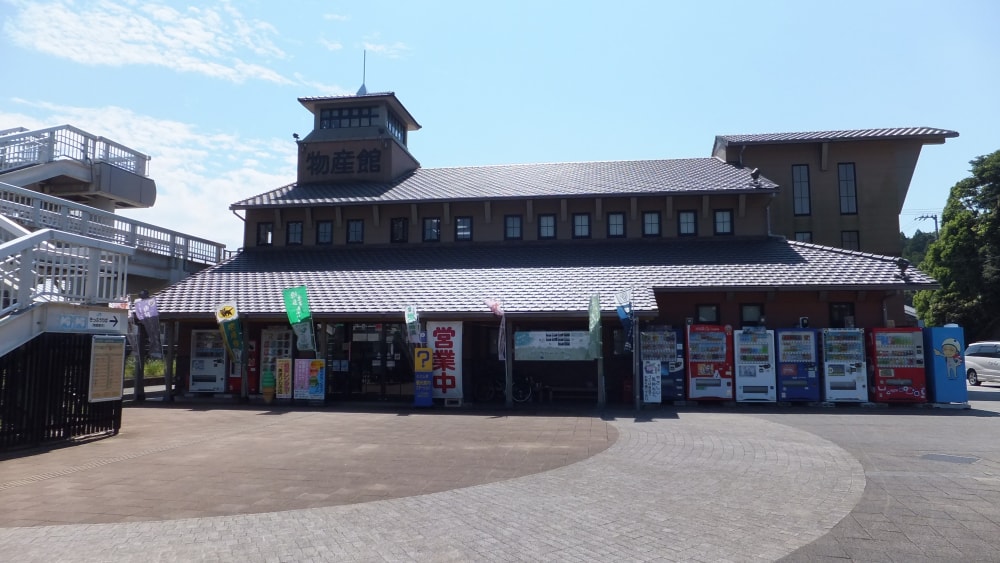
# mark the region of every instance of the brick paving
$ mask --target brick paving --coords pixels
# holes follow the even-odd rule
[[[973,391],[972,410],[781,407],[759,405],[666,407],[635,412],[478,412],[472,409],[343,411],[334,406],[314,410],[179,404],[131,406],[120,436],[0,460],[0,561],[481,561],[948,561],[1000,561],[1000,387]]]

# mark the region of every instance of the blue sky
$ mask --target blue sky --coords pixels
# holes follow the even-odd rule
[[[408,146],[423,167],[700,157],[709,156],[715,135],[887,127],[929,126],[959,131],[961,137],[923,149],[900,220],[903,232],[933,231],[933,223],[918,216],[941,213],[951,186],[968,175],[970,159],[1000,149],[1000,74],[995,69],[1000,56],[1000,3],[989,0],[804,2],[798,1],[527,1],[493,2],[319,1],[139,2],[124,0],[0,0],[0,128],[72,125],[151,155],[150,173],[159,187],[156,207],[122,214],[238,248],[243,224],[227,209],[231,203],[295,181],[293,134],[311,130],[311,114],[297,102],[298,97],[354,94],[364,79],[369,92],[393,91],[424,128],[411,134]]]

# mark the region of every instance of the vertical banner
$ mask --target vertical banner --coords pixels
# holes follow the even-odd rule
[[[293,399],[323,400],[325,392],[325,361],[321,359],[294,359]]]
[[[658,360],[643,360],[642,365],[642,376],[643,402],[648,403],[662,403],[662,383],[661,370],[662,362]]]
[[[316,350],[314,334],[309,306],[306,285],[283,289],[283,297],[288,318],[297,339],[297,349],[301,351],[312,351]]]
[[[147,333],[149,345],[149,358],[157,359],[162,358],[162,348],[158,312],[155,298],[135,299],[133,304],[136,318],[143,326]]]
[[[421,344],[419,318],[418,312],[415,306],[410,305],[405,308],[404,313],[405,324],[407,333],[407,342],[411,344]]]
[[[237,306],[235,302],[226,302],[217,306],[215,310],[215,314],[221,332],[223,336],[223,340],[233,362],[238,363],[242,363],[243,337]]]
[[[632,301],[632,288],[618,290],[615,294],[616,309],[626,334],[625,335],[624,352],[630,352],[633,348],[633,333],[634,317]]]
[[[292,398],[292,360],[289,358],[277,358],[275,361],[275,398],[288,399]]]
[[[428,344],[432,351],[432,358],[433,374],[432,379],[433,397],[447,399],[463,397],[462,383],[462,322],[427,322],[428,337]]]
[[[431,348],[421,347],[417,347],[414,351],[414,373],[415,377],[414,400],[414,406],[433,406],[433,354]]]
[[[498,355],[498,359],[502,361],[506,360],[506,337],[505,314],[502,304],[499,300],[493,299],[486,299],[485,303],[493,314],[500,317],[500,322],[497,345]]]
[[[589,359],[597,359],[601,358],[601,324],[600,295],[596,293],[591,296],[589,308]]]

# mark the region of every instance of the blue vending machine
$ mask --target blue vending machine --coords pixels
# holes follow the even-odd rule
[[[928,401],[932,403],[968,403],[968,396],[965,374],[965,364],[963,354],[965,349],[964,331],[960,326],[924,327],[923,332],[925,363],[928,392]]]
[[[782,401],[805,401],[816,402],[820,400],[821,383],[819,376],[821,362],[819,357],[820,343],[820,332],[814,329],[804,328],[776,329],[777,375],[777,400]]]
[[[677,402],[685,399],[685,391],[684,340],[681,331],[668,327],[658,327],[654,326],[640,333],[641,356],[644,370],[651,369],[659,374],[660,380],[661,397],[662,402]],[[650,401],[646,402],[661,402],[661,401]]]

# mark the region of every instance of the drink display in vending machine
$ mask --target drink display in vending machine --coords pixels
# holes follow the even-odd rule
[[[687,325],[687,360],[688,372],[687,390],[689,399],[733,399],[733,363],[732,359],[733,331],[731,326],[707,325]]]
[[[831,328],[823,330],[822,350],[824,387],[824,402],[864,402],[868,400],[867,373],[865,354],[864,331],[859,328]]]
[[[777,375],[778,397],[780,401],[820,401],[819,352],[820,334],[818,330],[805,328],[776,329],[777,357]]]
[[[654,372],[660,380],[661,401],[676,401],[685,399],[684,376],[684,357],[683,340],[678,330],[670,328],[663,328],[651,327],[640,333],[640,348],[644,375],[647,371]],[[646,399],[645,402],[660,402]]]
[[[869,336],[871,380],[869,382],[873,402],[927,402],[923,336],[921,328],[907,327],[905,328],[872,328]]]
[[[941,327],[928,327],[923,329],[926,376],[928,389],[928,400],[935,403],[953,403],[968,404],[968,391],[966,383],[966,371],[964,359],[965,342],[963,327],[953,325]]]
[[[776,392],[774,331],[758,327],[749,327],[734,331],[734,355],[736,398],[737,402],[776,402]]]
[[[189,390],[193,392],[212,392],[219,393],[224,391],[226,374],[226,352],[221,331],[217,329],[210,330],[191,330],[191,356]]]

